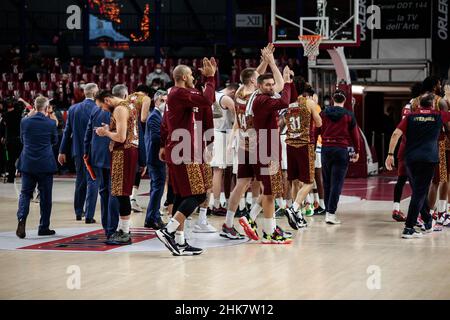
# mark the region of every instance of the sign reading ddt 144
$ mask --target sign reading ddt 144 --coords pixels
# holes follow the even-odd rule
[[[432,4],[430,0],[376,0],[373,2],[381,8],[381,28],[374,31],[374,37],[379,39],[388,38],[429,38],[431,34],[430,25],[431,27],[431,14]]]
[[[236,27],[245,28],[262,28],[263,26],[263,16],[259,14],[236,14]]]

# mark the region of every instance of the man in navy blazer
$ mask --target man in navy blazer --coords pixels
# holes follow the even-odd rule
[[[29,206],[37,183],[40,194],[40,213],[41,217],[38,232],[39,236],[55,235],[55,231],[49,229],[52,204],[53,175],[57,170],[57,165],[54,156],[52,146],[58,143],[57,125],[55,121],[46,116],[49,103],[47,98],[40,96],[35,99],[34,108],[26,118],[22,119],[20,127],[20,136],[23,147],[18,164],[18,169],[22,174],[22,182],[21,193],[19,199],[17,216],[18,218],[18,226],[15,234],[20,238],[25,238],[26,234],[25,229],[27,217],[29,213]]]
[[[110,154],[109,147],[110,139],[107,137],[101,137],[92,133],[96,128],[110,123],[110,117],[111,113],[103,110],[97,106],[91,113],[84,139],[84,149],[83,153],[95,175],[96,179],[95,181],[88,172],[87,177],[86,215],[85,220],[87,224],[96,222],[94,218],[98,194],[100,192],[101,202],[101,216],[102,226],[107,234],[108,224],[108,208],[110,189]]]
[[[145,147],[147,155],[147,166],[151,182],[150,197],[145,220],[145,228],[160,229],[165,226],[161,219],[160,212],[160,204],[164,191],[166,172],[166,164],[159,159],[159,154],[161,138],[161,128],[162,117],[167,99],[167,91],[159,90],[154,94],[155,107],[148,118],[146,123],[145,140]]]
[[[86,99],[80,103],[71,106],[68,111],[68,116],[60,147],[58,158],[58,162],[62,165],[66,162],[66,158],[70,151],[75,163],[76,173],[76,182],[74,200],[74,208],[77,220],[81,220],[84,212],[84,207],[86,199],[87,183],[87,171],[83,161],[84,149],[84,138],[91,113],[97,107],[95,103],[94,98],[98,91],[97,85],[93,83],[87,83],[84,88],[84,94]],[[72,150],[69,150],[69,140],[72,139]]]

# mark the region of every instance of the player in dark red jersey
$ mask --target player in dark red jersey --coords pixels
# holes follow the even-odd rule
[[[284,87],[281,96],[277,97],[274,90],[275,81],[273,75],[269,74],[263,74],[258,77],[258,90],[254,92],[247,103],[246,114],[253,117],[253,124],[256,134],[256,149],[257,153],[256,160],[255,172],[263,187],[262,204],[264,214],[263,237],[262,242],[269,244],[284,244],[291,243],[293,240],[285,237],[276,226],[274,215],[275,208],[274,203],[274,199],[283,195],[283,184],[281,170],[281,144],[277,120],[279,111],[288,107],[290,100],[291,83],[292,81],[289,67],[285,67],[283,73]]]
[[[174,69],[173,74],[175,85],[169,92],[164,122],[161,128],[162,146],[159,157],[168,163],[170,177],[175,196],[173,208],[174,215],[165,228],[158,230],[156,234],[159,240],[175,255],[197,255],[203,253],[202,249],[192,247],[185,241],[183,229],[186,218],[190,216],[198,206],[206,200],[206,194],[212,183],[211,169],[203,160],[203,136],[198,137],[198,124],[195,120],[195,113],[204,108],[210,108],[215,99],[215,88],[214,77],[217,67],[215,60],[204,58],[201,72],[206,78],[205,88],[203,92],[194,88],[192,71],[188,66],[179,65]]]

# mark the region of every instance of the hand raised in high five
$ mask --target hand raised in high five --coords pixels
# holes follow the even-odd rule
[[[274,52],[275,48],[272,43],[270,43],[261,51],[263,59],[263,60],[269,64],[275,64]]]
[[[290,83],[292,82],[291,75],[292,74],[293,76],[293,73],[288,66],[284,66],[286,67],[283,70],[283,79],[285,83]]]
[[[201,72],[203,76],[207,77],[211,77],[215,75],[217,68],[217,64],[214,58],[209,59],[205,57],[203,60],[203,67],[198,69],[201,71]]]

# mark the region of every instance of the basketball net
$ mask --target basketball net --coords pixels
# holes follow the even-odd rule
[[[319,53],[319,48],[323,37],[320,35],[301,35],[298,37],[304,49],[304,56],[308,56],[308,66],[312,66],[316,65],[316,59]]]

